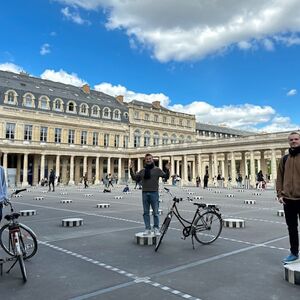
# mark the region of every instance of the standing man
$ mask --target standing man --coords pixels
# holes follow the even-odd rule
[[[52,186],[52,190],[54,193],[55,189],[55,173],[53,169],[50,170],[49,181],[49,191],[51,191],[51,184]]]
[[[144,235],[151,234],[150,215],[149,216],[150,204],[153,211],[153,218],[154,224],[153,228],[154,230],[154,234],[159,234],[159,211],[158,213],[159,205],[159,176],[167,180],[169,177],[170,164],[169,163],[165,166],[166,172],[155,166],[152,154],[146,154],[144,159],[145,165],[143,169],[136,173],[133,169],[134,166],[133,161],[130,166],[130,172],[131,178],[137,182],[142,182],[142,190],[143,212],[143,217],[145,226],[145,230]]]
[[[283,156],[280,161],[278,169],[276,186],[278,201],[283,204],[285,215],[286,223],[288,227],[290,246],[290,254],[283,259],[283,263],[289,263],[299,259],[299,247],[298,224],[298,218],[300,218],[300,134],[296,132],[291,132],[288,137],[288,141],[290,146],[288,155]]]
[[[208,171],[205,172],[207,173],[205,173],[203,181],[204,185],[203,187],[204,189],[208,187],[208,183],[209,177]]]
[[[7,194],[7,185],[6,181],[4,168],[1,165],[0,168],[0,221],[1,223],[2,216],[3,202],[8,199]]]
[[[83,177],[84,184],[84,188],[88,188],[88,176],[87,172],[86,172]]]

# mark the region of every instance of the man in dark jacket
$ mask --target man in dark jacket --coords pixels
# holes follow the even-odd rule
[[[166,173],[159,168],[154,165],[153,156],[150,154],[145,154],[145,167],[141,170],[139,172],[135,173],[133,169],[134,165],[135,164],[131,163],[130,168],[130,174],[133,180],[137,181],[142,183],[142,189],[143,211],[144,209],[143,215],[145,227],[144,235],[152,234],[151,233],[150,216],[149,211],[151,206],[153,211],[154,227],[153,225],[154,234],[159,234],[159,211],[158,213],[159,205],[159,176],[165,179],[169,179],[169,174],[170,164],[165,165]]]
[[[52,186],[52,190],[54,193],[55,189],[55,173],[53,169],[50,170],[49,181],[49,191],[51,191],[51,184]]]
[[[290,254],[282,260],[285,263],[289,263],[299,259],[299,247],[298,224],[298,218],[300,218],[300,134],[296,132],[292,132],[288,137],[290,147],[289,150],[289,155],[281,158],[278,169],[277,176],[276,186],[278,201],[283,204],[285,215],[286,223],[288,227],[290,246]]]

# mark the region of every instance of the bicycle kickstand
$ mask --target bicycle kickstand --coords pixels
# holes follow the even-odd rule
[[[8,274],[10,271],[16,264],[18,260],[17,258],[15,261],[6,273]]]
[[[195,250],[194,243],[194,235],[192,233],[191,237],[192,241],[193,250]]]

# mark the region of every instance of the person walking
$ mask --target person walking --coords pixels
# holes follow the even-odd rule
[[[112,175],[110,174],[107,175],[108,184],[107,182],[107,187],[111,186],[114,187],[112,183],[113,179]]]
[[[51,191],[51,184],[52,186],[52,190],[54,193],[55,189],[55,173],[53,169],[50,170],[49,181],[49,191]]]
[[[88,188],[88,177],[87,172],[86,172],[83,177],[84,184],[84,188]]]
[[[286,222],[288,228],[290,247],[290,254],[283,259],[283,263],[289,263],[299,259],[299,246],[298,223],[298,219],[300,219],[300,134],[296,132],[291,132],[288,137],[289,147],[289,153],[281,158],[278,168],[277,175],[276,186],[278,201],[283,204]]]
[[[159,234],[159,211],[158,213],[159,205],[159,178],[161,177],[167,180],[169,177],[170,163],[166,164],[165,167],[166,172],[155,166],[152,154],[146,154],[144,159],[145,164],[144,168],[136,173],[133,168],[135,167],[132,161],[130,168],[130,172],[131,178],[137,182],[142,182],[142,190],[143,212],[143,217],[145,226],[145,230],[144,235],[152,234],[151,233],[150,216],[149,212],[151,207],[153,211],[153,218],[154,224],[153,226],[154,234]]]
[[[2,219],[2,213],[3,205],[4,201],[8,200],[7,191],[7,186],[5,174],[4,168],[1,165],[0,168],[0,223]]]
[[[204,176],[203,183],[203,187],[204,189],[208,187],[208,183],[209,175],[207,171]]]
[[[196,186],[199,187],[201,182],[201,180],[199,174],[196,178]]]

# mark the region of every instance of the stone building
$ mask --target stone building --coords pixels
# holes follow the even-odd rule
[[[237,174],[250,177],[251,181],[255,186],[255,175],[260,169],[274,181],[277,161],[287,148],[287,133],[255,134],[220,126],[197,123],[194,115],[172,111],[162,106],[158,101],[147,103],[135,100],[125,104],[122,96],[113,97],[91,89],[88,85],[78,87],[33,77],[23,73],[18,74],[0,71],[0,137],[1,163],[7,171],[7,177],[10,185],[35,185],[49,175],[50,169],[54,169],[63,184],[78,184],[86,172],[89,179],[97,185],[109,172],[123,182],[128,180],[128,166],[133,159],[138,169],[142,167],[142,160],[145,153],[153,153],[157,164],[163,168],[166,162],[171,161],[171,174],[179,174],[184,184],[193,183],[197,174],[202,178],[207,169],[211,180],[218,174],[222,174],[226,181],[229,176],[236,178]]]

